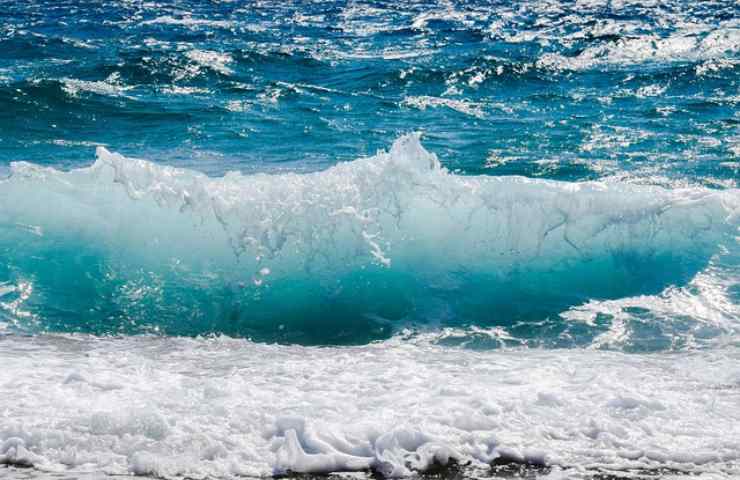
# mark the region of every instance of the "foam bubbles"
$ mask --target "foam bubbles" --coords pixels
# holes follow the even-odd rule
[[[135,87],[122,84],[120,80],[120,74],[114,72],[104,80],[100,81],[89,81],[74,79],[64,79],[62,89],[70,96],[77,96],[82,92],[87,92],[107,96],[123,96],[128,91]]]
[[[264,476],[294,472],[374,471],[385,477],[404,477],[454,462],[485,471],[494,462],[516,462],[539,466],[545,471],[588,474],[662,468],[728,478],[739,473],[740,449],[738,425],[738,351],[733,346],[687,355],[632,355],[582,350],[517,350],[479,352],[397,340],[351,348],[311,348],[254,344],[245,340],[132,337],[106,338],[44,336],[31,338],[0,337],[0,409],[5,420],[0,425],[0,462],[54,471],[146,474],[165,478],[188,477],[233,478],[239,475]],[[119,388],[101,388],[114,382]]]
[[[697,73],[701,75],[713,69],[715,65],[726,65],[740,50],[740,31],[732,24],[709,29],[705,31],[683,30],[666,37],[655,35],[643,35],[618,39],[613,42],[603,43],[588,47],[573,58],[559,53],[546,53],[536,62],[539,67],[560,69],[581,70],[603,67],[622,68],[647,63],[666,63],[686,61],[704,62],[697,66]]]
[[[230,54],[226,53],[202,50],[191,50],[186,53],[187,58],[194,62],[198,65],[212,70],[223,75],[230,75],[234,73],[232,69],[228,65],[234,62]]]

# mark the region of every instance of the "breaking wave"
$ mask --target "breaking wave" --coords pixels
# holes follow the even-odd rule
[[[225,334],[261,340],[312,344],[361,343],[389,336],[405,327],[515,326],[521,336],[546,345],[560,342],[570,322],[556,314],[589,302],[660,293],[668,287],[685,285],[715,257],[736,244],[740,198],[737,190],[667,189],[607,183],[565,183],[516,177],[460,176],[449,172],[420,143],[418,134],[400,137],[388,152],[338,165],[316,174],[243,175],[235,172],[219,178],[130,158],[99,148],[93,166],[65,172],[26,163],[13,163],[11,176],[0,184],[0,317],[8,328],[24,331],[66,331],[102,334],[155,332],[173,335]],[[603,332],[603,326],[591,325],[568,335],[569,341],[584,344]]]

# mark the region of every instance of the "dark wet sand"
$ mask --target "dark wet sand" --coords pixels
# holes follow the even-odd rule
[[[492,463],[490,470],[471,469],[454,465],[436,468],[431,471],[414,475],[411,479],[422,480],[453,480],[516,479],[533,480],[545,477],[554,472],[552,468],[547,466],[521,464],[513,462]],[[114,480],[131,479],[154,480],[158,477],[126,475],[108,475],[100,473],[82,473],[73,471],[58,473],[43,472],[34,468],[0,465],[0,478],[10,480]],[[561,478],[576,478],[586,480],[657,480],[684,476],[688,479],[699,474],[672,469],[631,470],[619,471],[603,471],[595,470],[574,470],[570,475],[566,469]],[[383,477],[371,472],[354,472],[356,473],[319,475],[313,474],[292,474],[275,477],[280,480],[355,480],[360,479],[379,480]],[[188,477],[181,477],[185,480],[195,480]],[[209,480],[199,478],[196,480]]]

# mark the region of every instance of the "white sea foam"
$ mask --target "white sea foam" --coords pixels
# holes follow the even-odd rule
[[[558,53],[547,53],[538,60],[537,65],[546,68],[582,70],[604,66],[613,66],[617,67],[634,65],[649,62],[653,63],[685,61],[709,61],[714,63],[706,63],[696,71],[702,74],[722,64],[723,59],[731,58],[740,51],[740,29],[733,24],[725,28],[717,28],[708,32],[680,31],[668,37],[661,37],[654,35],[642,35],[633,37],[621,38],[615,42],[604,43],[589,47],[574,57],[565,56]]]
[[[191,50],[186,53],[187,58],[194,62],[199,66],[207,68],[224,75],[230,75],[234,73],[232,69],[228,65],[234,62],[230,54],[221,52],[201,50]]]
[[[155,24],[168,25],[179,25],[191,28],[204,27],[202,26],[227,29],[234,27],[235,23],[231,21],[194,18],[190,16],[185,16],[177,18],[170,15],[163,15],[147,21],[141,22],[141,25],[151,25]]]
[[[103,145],[98,142],[79,140],[54,139],[50,142],[55,145],[69,147],[77,147],[81,146],[86,147],[95,147]]]
[[[683,348],[692,348],[705,337],[720,337],[719,343],[737,341],[740,337],[740,305],[731,298],[730,292],[737,279],[738,271],[728,271],[716,265],[721,261],[717,258],[708,269],[698,274],[688,285],[681,287],[671,286],[659,295],[645,295],[614,300],[600,301],[594,300],[561,313],[561,317],[568,321],[578,321],[593,325],[601,314],[611,318],[611,324],[608,330],[594,339],[590,348],[614,348],[622,350],[627,349],[634,340],[635,331],[642,325],[652,322],[657,328],[681,330],[675,326],[685,324],[683,334],[660,339],[663,341],[680,342]]]
[[[478,118],[484,118],[485,115],[483,105],[465,100],[454,99],[428,96],[414,96],[405,98],[402,102],[402,105],[416,108],[422,110],[426,110],[427,108],[446,107],[461,113]]]
[[[554,466],[576,475],[605,469],[615,471],[662,468],[714,474],[719,479],[740,474],[740,353],[736,346],[688,355],[637,355],[579,350],[475,352],[397,340],[353,348],[308,348],[254,344],[246,340],[210,339],[43,337],[27,338],[0,336],[0,462],[58,471],[148,474],[166,478],[260,476],[290,472],[322,472],[372,469],[388,477],[404,476],[453,459],[479,469],[500,456]]]
[[[167,94],[174,95],[206,95],[211,93],[210,89],[197,87],[183,86],[173,85],[169,87],[162,88],[162,92]]]
[[[108,96],[125,96],[124,93],[134,88],[133,86],[123,84],[120,80],[120,74],[114,72],[104,80],[100,81],[88,81],[76,79],[63,78],[63,89],[69,96],[77,96],[82,92],[88,92]]]

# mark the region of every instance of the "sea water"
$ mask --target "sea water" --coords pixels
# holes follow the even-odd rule
[[[733,2],[533,1],[506,2],[0,2],[0,465],[0,476],[27,478],[141,475],[165,478],[222,478],[350,472],[394,478],[444,471],[483,477],[518,469],[535,478],[586,478],[694,474],[723,480],[740,474],[740,7]]]

